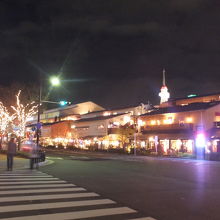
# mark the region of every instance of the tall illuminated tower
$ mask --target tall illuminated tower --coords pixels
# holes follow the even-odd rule
[[[170,92],[169,94],[168,89],[166,85],[165,78],[165,69],[163,69],[163,84],[161,88],[161,92],[159,93],[160,99],[161,97],[160,104],[161,104],[165,102],[167,102],[170,97]]]

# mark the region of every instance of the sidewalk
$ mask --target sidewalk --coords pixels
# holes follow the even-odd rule
[[[14,157],[14,161],[13,170],[20,170],[29,169],[30,167],[30,160],[25,158],[18,157]],[[0,154],[0,173],[7,170],[7,156],[4,154]],[[43,162],[38,163],[39,167],[49,165],[53,163],[54,162],[50,160],[46,160]]]
[[[27,159],[22,158],[18,157],[14,157],[14,163],[13,168],[14,170],[21,169],[25,169],[29,167],[29,160]],[[0,172],[3,171],[7,170],[7,159],[6,155],[2,154],[0,154]]]

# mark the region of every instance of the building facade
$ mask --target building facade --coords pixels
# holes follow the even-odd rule
[[[169,155],[180,153],[196,154],[197,148],[198,147],[204,148],[206,153],[215,152],[220,152],[219,145],[220,135],[219,137],[220,109],[220,102],[208,102],[192,103],[181,105],[177,105],[169,107],[163,107],[156,109],[153,111],[140,116],[145,125],[141,128],[141,132],[140,139],[144,140],[146,148],[158,153]],[[200,140],[203,143],[198,144]]]

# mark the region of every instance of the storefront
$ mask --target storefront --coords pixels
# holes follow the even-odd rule
[[[192,154],[194,153],[195,145],[193,135],[183,134],[159,134],[157,135],[153,134],[149,135],[144,135],[146,143],[146,149],[149,149],[155,152],[161,153],[165,155],[173,155],[179,153],[183,153]]]

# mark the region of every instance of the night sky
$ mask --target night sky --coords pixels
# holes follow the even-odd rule
[[[27,83],[37,81],[41,72],[46,83],[48,76],[59,73],[63,80],[61,88],[53,91],[50,99],[66,99],[75,103],[91,100],[105,107],[118,107],[137,104],[149,101],[154,104],[159,104],[158,94],[162,83],[162,69],[165,68],[167,73],[167,85],[171,93],[171,97],[181,97],[192,93],[199,94],[219,92],[220,88],[219,72],[220,68],[220,0],[206,0],[74,0],[68,1],[62,0],[39,0],[35,1],[27,0],[0,0],[0,61],[1,73],[0,84],[6,85],[16,81]],[[48,87],[45,82],[44,90]]]

